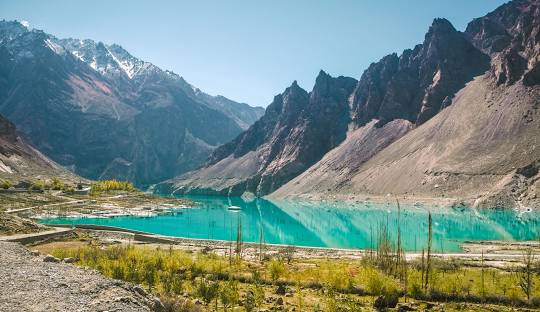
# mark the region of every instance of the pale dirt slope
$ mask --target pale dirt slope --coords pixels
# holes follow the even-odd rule
[[[370,131],[375,133],[390,130],[394,133],[401,133],[390,124],[381,129],[359,129],[338,147],[309,169],[273,193],[270,197],[310,197],[334,195],[340,196],[357,195],[385,195],[389,193],[420,198],[425,197],[445,199],[449,197],[478,206],[498,206],[505,207],[534,205],[540,193],[537,170],[540,158],[540,86],[527,87],[520,83],[509,86],[497,86],[487,74],[472,81],[455,96],[452,104],[423,125],[411,131],[366,161],[373,152],[362,133]],[[377,133],[372,141],[378,142]],[[527,170],[519,169],[530,165]]]

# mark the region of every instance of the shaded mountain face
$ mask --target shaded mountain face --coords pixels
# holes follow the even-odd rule
[[[21,181],[31,181],[39,179],[49,179],[55,176],[61,178],[65,181],[71,181],[75,182],[81,180],[79,178],[49,159],[31,146],[22,138],[18,135],[15,125],[0,115],[0,179],[4,180],[8,180],[14,183]]]
[[[363,75],[353,95],[352,112],[355,123],[362,126],[374,119],[379,119],[378,127],[386,123],[395,119],[405,119],[417,124],[421,124],[435,115],[443,108],[451,103],[453,95],[475,76],[482,74],[489,68],[489,57],[469,43],[464,35],[457,31],[446,19],[435,19],[427,34],[423,43],[410,50],[405,50],[399,57],[395,54],[388,55],[376,63],[370,65]]]
[[[495,77],[498,84],[510,85],[522,79],[525,85],[532,86],[540,83],[540,49],[539,45],[540,35],[540,1],[534,0],[515,0],[504,5],[483,17],[476,19],[469,23],[465,32],[470,41],[479,49],[490,55],[492,59],[491,72]]]
[[[0,111],[16,124],[20,130],[27,135],[38,149],[59,163],[88,178],[113,178],[128,179],[140,185],[155,183],[200,166],[215,147],[232,139],[262,114],[262,108],[255,108],[220,97],[211,96],[193,87],[181,77],[170,71],[164,71],[150,63],[135,58],[118,45],[108,45],[90,40],[58,39],[41,31],[25,29],[19,22],[0,22]]]

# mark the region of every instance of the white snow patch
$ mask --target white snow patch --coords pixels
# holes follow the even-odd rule
[[[23,20],[19,23],[21,23],[21,26],[22,24],[25,28],[30,29],[30,23],[28,21],[24,20]]]
[[[57,54],[62,54],[64,53],[64,49],[59,45],[55,43],[49,39],[47,39],[46,38],[45,43],[51,50]]]
[[[91,63],[90,64],[90,68],[91,66],[94,70],[98,70],[97,65],[96,59],[94,56],[93,59]]]
[[[77,58],[83,62],[85,61],[82,55],[79,51],[72,51],[72,54],[77,57]]]
[[[130,79],[132,79],[135,74],[135,65],[129,61],[125,60],[120,61],[107,47],[106,49],[113,59],[125,73],[128,77]]]

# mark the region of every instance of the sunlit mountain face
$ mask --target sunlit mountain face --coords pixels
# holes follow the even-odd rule
[[[114,178],[131,180],[142,186],[160,181],[201,165],[215,147],[232,139],[261,116],[263,109],[236,102],[220,96],[211,96],[186,82],[181,76],[134,57],[119,45],[78,39],[59,39],[40,30],[31,30],[18,22],[1,21],[0,29],[0,112],[13,122],[32,142],[36,147],[54,160],[83,176],[95,179]]]

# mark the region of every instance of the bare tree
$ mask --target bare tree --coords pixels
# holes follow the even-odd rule
[[[427,254],[426,263],[425,282],[424,287],[427,292],[429,285],[429,279],[431,267],[431,255],[432,235],[432,217],[430,211],[428,214],[428,239]]]
[[[534,285],[533,279],[534,263],[535,259],[534,254],[531,247],[524,252],[523,257],[523,262],[524,266],[518,269],[516,273],[517,273],[518,284],[527,297],[528,302],[530,303],[530,299]]]

